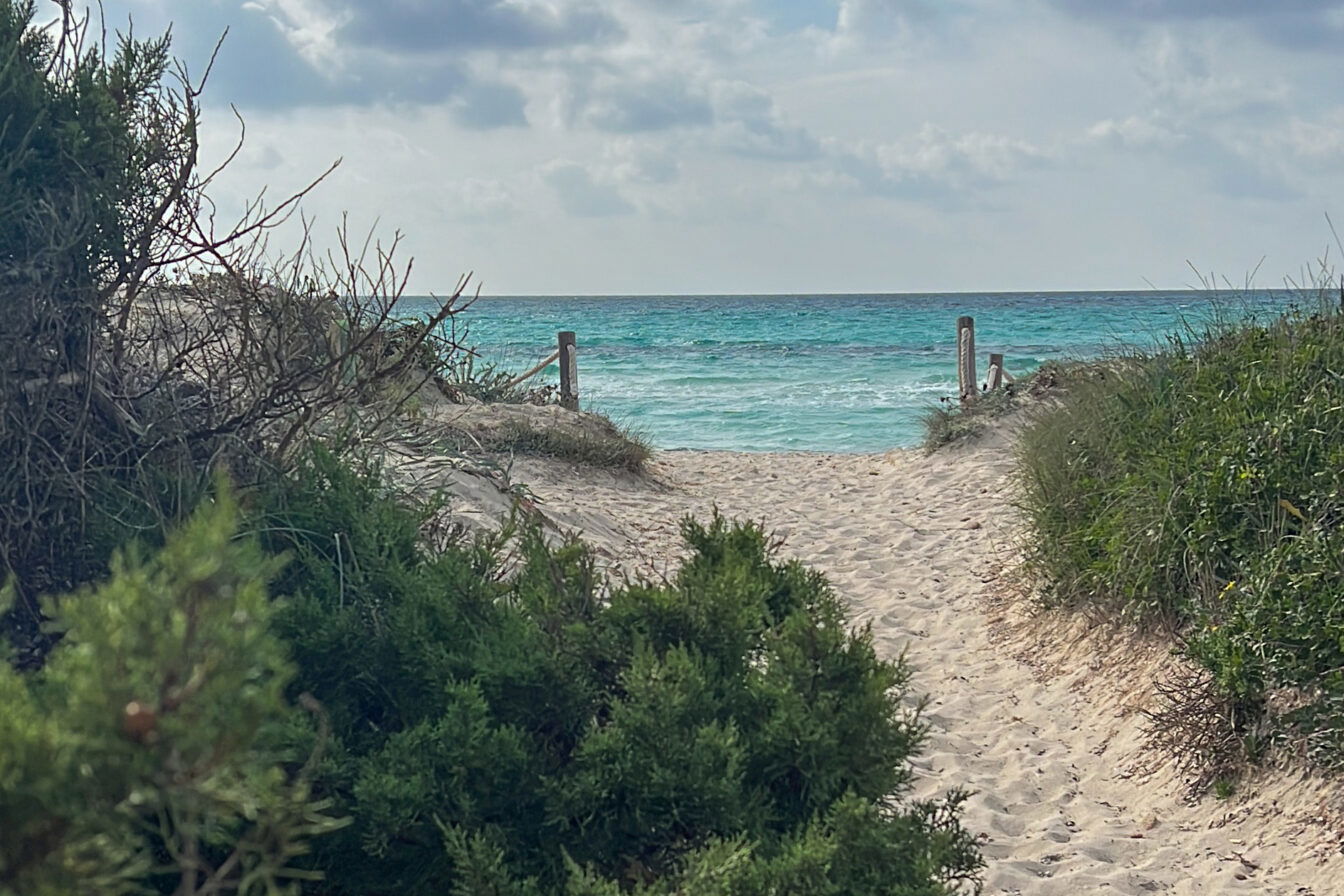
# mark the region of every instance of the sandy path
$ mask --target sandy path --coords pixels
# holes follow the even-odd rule
[[[907,451],[880,455],[761,455],[706,452],[665,452],[654,462],[652,479],[585,473],[528,461],[515,469],[515,478],[528,483],[550,517],[584,532],[617,565],[651,571],[673,569],[680,551],[676,522],[687,513],[705,516],[714,505],[729,516],[757,519],[786,539],[785,549],[824,571],[851,606],[856,622],[872,624],[878,650],[891,657],[904,650],[915,671],[914,690],[933,695],[926,717],[932,730],[918,765],[917,796],[934,796],[958,785],[975,791],[964,820],[984,840],[988,894],[1186,893],[1344,894],[1344,860],[1326,828],[1314,820],[1326,795],[1318,783],[1269,776],[1230,799],[1187,805],[1171,772],[1136,773],[1144,753],[1137,707],[1150,690],[1144,681],[1166,653],[1071,620],[1025,617],[1023,601],[1007,598],[996,577],[1009,553],[1011,515],[1003,505],[1011,467],[1001,442],[925,457]]]

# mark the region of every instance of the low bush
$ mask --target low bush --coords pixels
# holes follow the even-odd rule
[[[601,580],[581,543],[548,546],[537,530],[524,524],[510,544],[449,538],[435,554],[422,549],[422,531],[434,508],[408,504],[384,492],[374,471],[352,472],[319,452],[292,483],[266,497],[259,520],[267,545],[293,557],[279,584],[294,597],[278,612],[276,629],[291,645],[299,672],[293,687],[313,693],[328,710],[334,740],[318,773],[319,786],[355,823],[318,844],[313,861],[330,875],[314,892],[336,894],[541,893],[937,894],[973,881],[981,865],[972,840],[957,822],[958,793],[939,803],[908,803],[909,757],[925,733],[916,710],[902,708],[908,669],[876,657],[867,631],[850,632],[839,601],[818,573],[771,558],[761,529],[723,521],[683,524],[692,555],[670,583],[611,586]]]
[[[1124,618],[1164,622],[1181,630],[1185,652],[1210,672],[1243,748],[1258,754],[1269,734],[1296,733],[1314,759],[1334,766],[1344,761],[1344,375],[1344,319],[1335,313],[1294,311],[1272,323],[1219,328],[1194,341],[1176,337],[1167,351],[1113,367],[1109,376],[1072,388],[1060,404],[1044,410],[1020,441],[1021,485],[1030,534],[1026,541],[1029,567],[1040,576],[1049,603],[1094,606]]]
[[[54,600],[50,615],[66,633],[40,673],[19,673],[0,660],[0,892],[6,896],[164,892],[199,894],[286,892],[292,883],[314,873],[292,866],[311,838],[340,826],[310,791],[304,752],[292,754],[275,734],[293,715],[282,694],[293,678],[284,645],[269,628],[274,609],[265,586],[277,565],[248,541],[235,538],[235,507],[223,492],[149,559],[129,550],[114,560],[111,579],[86,593]]]

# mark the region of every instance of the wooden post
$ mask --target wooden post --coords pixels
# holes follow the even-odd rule
[[[969,316],[961,316],[957,322],[958,370],[960,400],[963,405],[970,403],[977,395],[979,386],[976,375],[974,345],[974,319]]]
[[[986,390],[993,391],[1000,389],[1003,385],[1003,355],[999,353],[991,353],[989,356],[989,369],[987,375]]]
[[[576,348],[576,337],[574,331],[560,331],[558,335],[558,349],[560,373],[560,403],[562,407],[571,410],[578,410],[579,406]]]

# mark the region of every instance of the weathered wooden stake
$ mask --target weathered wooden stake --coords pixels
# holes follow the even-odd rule
[[[560,331],[558,335],[558,347],[560,374],[560,405],[569,410],[578,410],[579,406],[577,363],[576,352],[576,337],[574,331]]]
[[[965,405],[974,400],[978,393],[979,384],[976,376],[974,346],[974,319],[969,316],[958,317],[957,326],[959,393],[961,403]]]
[[[1003,359],[1003,355],[999,353],[991,353],[989,356],[989,369],[987,374],[986,389],[989,391],[994,391],[1000,389],[1003,385],[1004,380]]]

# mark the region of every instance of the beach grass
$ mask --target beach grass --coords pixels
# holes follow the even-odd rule
[[[924,437],[921,444],[925,453],[930,454],[944,447],[969,441],[986,431],[994,421],[1021,408],[1014,390],[1006,389],[986,393],[971,404],[964,406],[949,403],[931,408],[923,418]]]
[[[1329,767],[1344,765],[1344,316],[1324,300],[1267,323],[1220,324],[1172,337],[1164,350],[1110,362],[1105,376],[1078,379],[1054,401],[1039,406],[1018,447],[1020,499],[1029,531],[1025,561],[1050,606],[1093,610],[1144,625],[1166,625],[1178,634],[1182,652],[1207,673],[1209,688],[1194,681],[1173,689],[1167,728],[1216,702],[1211,724],[1222,725],[1225,736],[1205,738],[1252,759],[1276,743]],[[1212,768],[1227,760],[1209,756]]]
[[[640,473],[653,453],[650,444],[637,433],[627,428],[620,427],[603,417],[606,426],[588,428],[578,431],[525,421],[516,421],[499,430],[484,446],[490,450],[514,453],[570,462],[583,466],[602,469],[623,470],[634,473]]]
[[[963,404],[946,399],[942,405],[931,408],[923,417],[924,437],[921,444],[925,453],[930,454],[946,446],[969,442],[993,427],[995,423],[1010,415],[1020,412],[1066,390],[1072,385],[1106,376],[1106,362],[1088,361],[1047,361],[1020,382],[1008,384],[1001,389],[979,393],[973,401]]]

